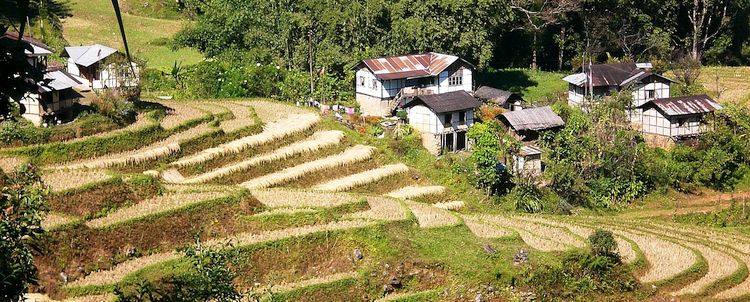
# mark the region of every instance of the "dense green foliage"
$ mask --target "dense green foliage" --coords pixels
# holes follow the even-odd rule
[[[558,131],[544,131],[538,143],[545,151],[542,158],[545,169],[541,178],[513,175],[513,184],[502,200],[518,210],[531,213],[543,212],[568,213],[571,206],[584,206],[594,208],[614,208],[624,206],[654,191],[669,188],[689,192],[699,187],[706,187],[718,190],[733,190],[750,172],[750,143],[747,139],[750,134],[750,112],[747,108],[730,106],[714,117],[707,117],[708,131],[692,144],[678,144],[669,151],[648,146],[639,132],[631,128],[623,104],[623,98],[616,96],[597,103],[588,114],[561,102],[554,103],[553,108],[567,123]],[[500,142],[511,142],[510,138],[502,138],[503,130],[494,120],[474,125],[468,136],[476,142],[470,159],[473,166],[472,177],[476,186],[501,194],[505,193],[494,189],[504,179],[498,175],[497,165],[501,163],[508,165],[512,162],[513,144],[505,146]],[[547,183],[542,189],[537,186],[541,183]]]
[[[598,256],[616,256],[617,252],[617,243],[611,231],[597,229],[594,233],[589,236],[588,240],[591,251],[592,254]]]
[[[199,242],[192,246],[184,249],[183,251],[187,259],[188,265],[185,272],[177,275],[166,277],[160,280],[152,281],[145,280],[132,287],[127,288],[117,287],[114,291],[117,297],[117,301],[125,302],[132,301],[164,302],[191,301],[211,301],[224,302],[239,301],[244,296],[234,286],[233,281],[237,276],[237,266],[238,252],[230,248],[220,249],[205,248]]]
[[[638,283],[628,269],[615,254],[600,255],[574,250],[565,253],[559,265],[547,265],[525,272],[521,284],[530,287],[536,295],[537,299],[541,301],[563,301],[576,300],[582,297],[592,300],[609,300],[602,297],[609,295],[632,291],[637,288]],[[595,295],[600,298],[595,298],[590,295]]]
[[[33,254],[39,250],[38,241],[44,233],[41,223],[47,210],[46,197],[48,193],[34,167],[29,165],[7,175],[0,173],[0,239],[0,292],[0,297],[4,301],[19,301],[22,294],[26,293],[28,285],[36,283],[36,268],[33,262]]]
[[[747,227],[750,222],[750,210],[748,207],[747,200],[740,201],[733,201],[729,207],[724,209],[717,208],[716,211],[707,212],[703,213],[699,212],[694,213],[677,215],[673,216],[673,220],[676,222],[684,223],[692,225],[698,225],[723,228],[726,227]]]

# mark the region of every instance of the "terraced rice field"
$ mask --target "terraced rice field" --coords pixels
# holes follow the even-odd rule
[[[29,295],[31,301],[104,301],[112,298],[106,287],[123,284],[136,277],[172,269],[171,264],[184,262],[184,255],[176,250],[187,242],[170,240],[171,233],[192,227],[196,230],[209,229],[201,235],[203,247],[224,248],[228,243],[255,258],[274,251],[282,256],[309,242],[320,244],[301,255],[258,264],[258,270],[268,270],[257,280],[283,280],[272,285],[271,292],[284,292],[307,288],[324,291],[317,286],[333,283],[340,293],[359,290],[360,286],[374,286],[377,293],[382,285],[372,280],[382,278],[379,269],[370,270],[374,263],[380,265],[383,243],[430,247],[430,254],[470,252],[472,244],[488,242],[497,247],[512,246],[515,250],[502,252],[491,261],[507,261],[519,249],[531,249],[548,257],[554,257],[567,250],[588,248],[587,238],[598,229],[610,230],[616,235],[618,253],[651,295],[693,301],[734,299],[741,300],[750,296],[750,278],[746,278],[750,255],[750,239],[742,234],[667,223],[637,215],[628,217],[542,216],[479,213],[471,200],[450,188],[431,183],[428,179],[401,183],[405,173],[412,175],[421,172],[393,158],[383,159],[383,153],[341,128],[332,129],[318,115],[303,108],[267,101],[237,101],[163,102],[173,110],[159,123],[165,130],[183,126],[165,140],[133,150],[43,168],[43,177],[55,192],[86,188],[112,177],[133,179],[142,172],[158,181],[158,189],[138,199],[117,204],[105,204],[89,210],[93,215],[69,216],[54,208],[43,224],[54,235],[73,245],[82,237],[95,242],[88,250],[104,254],[80,257],[81,274],[73,273],[67,284],[59,280],[60,270],[44,271],[43,285],[58,290],[49,295]],[[170,155],[180,151],[182,143],[200,137],[225,135],[259,123],[263,123],[263,132],[223,143],[206,143],[205,150],[193,150],[182,158],[169,163]],[[439,288],[452,286],[451,281],[443,281],[386,295],[385,299],[409,299]],[[149,162],[158,158],[168,158],[146,171],[127,173],[110,171],[115,167]],[[434,241],[441,245],[448,233],[461,231],[461,247],[431,247]],[[364,256],[357,257],[347,250],[343,255],[327,255],[342,246],[346,249],[368,250]],[[227,185],[210,184],[244,174],[253,175]],[[210,114],[215,122],[205,122],[186,129],[185,125]],[[337,262],[347,264],[342,270],[332,265],[326,274],[325,266]],[[160,233],[153,242],[146,240],[148,232]],[[367,246],[368,239],[383,237],[383,241]],[[136,246],[138,253],[124,257],[124,252]],[[378,194],[367,192],[371,186],[380,186]],[[431,198],[430,204],[417,202],[425,197]],[[399,230],[393,237],[382,232]],[[216,161],[230,154],[232,160]],[[131,227],[144,234],[130,234]],[[413,234],[426,238],[402,238]],[[115,137],[102,133],[102,140]],[[237,285],[244,288],[258,286],[251,284]],[[195,220],[201,220],[204,225],[192,225]],[[337,288],[341,280],[348,287]],[[81,236],[68,239],[69,233]],[[87,296],[69,297],[84,292]],[[180,171],[191,171],[186,177]],[[2,162],[7,166],[18,162]]]

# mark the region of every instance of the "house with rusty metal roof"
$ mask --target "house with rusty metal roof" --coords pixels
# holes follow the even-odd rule
[[[408,123],[415,129],[421,132],[423,139],[423,145],[434,154],[438,154],[444,151],[453,152],[469,149],[469,143],[467,132],[474,122],[474,110],[483,104],[480,101],[466,91],[462,90],[438,94],[418,95],[402,106],[407,112]]]
[[[658,136],[676,142],[681,140],[695,137],[707,131],[710,127],[706,122],[706,116],[712,114],[716,111],[722,109],[721,105],[707,95],[697,95],[695,96],[685,96],[659,99],[650,101],[640,106],[643,111],[640,122],[640,127],[643,133],[650,136]]]
[[[423,95],[440,94],[448,92],[461,91],[471,92],[473,88],[473,74],[474,66],[468,62],[456,56],[431,52],[426,53],[367,59],[362,61],[356,66],[355,87],[357,101],[363,114],[373,116],[390,116],[399,104],[405,104],[416,96]]]
[[[515,111],[505,112],[496,118],[507,127],[508,133],[522,141],[533,141],[538,139],[540,132],[547,130],[554,130],[563,127],[565,123],[562,118],[558,115],[548,106],[541,107],[529,108]]]
[[[123,87],[135,87],[140,83],[137,74],[139,68],[137,64],[131,63],[133,67],[129,66],[124,54],[113,48],[99,44],[92,45],[65,47],[62,57],[67,58],[67,71],[77,77],[80,81],[84,83],[86,88],[96,90]]]
[[[653,66],[649,63],[619,63],[615,64],[600,64],[585,66],[580,73],[569,75],[562,79],[568,83],[568,101],[570,105],[587,109],[593,99],[594,102],[599,98],[627,89],[632,92],[633,102],[628,112],[634,120],[638,120],[641,112],[638,107],[651,100],[670,97],[670,86],[673,81],[652,71]]]

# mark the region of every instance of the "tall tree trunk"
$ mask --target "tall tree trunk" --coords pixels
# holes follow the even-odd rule
[[[700,0],[693,0],[693,8],[691,12],[690,20],[692,24],[691,56],[692,60],[699,61],[700,59],[700,41],[702,25],[704,16],[699,11]]]
[[[534,31],[533,36],[532,56],[532,64],[531,66],[532,70],[536,70],[538,69],[537,58],[537,43],[538,35],[537,31]]]
[[[558,49],[559,47],[558,58],[558,71],[562,70],[563,66],[564,54],[564,47],[566,42],[566,38],[565,33],[566,29],[563,25],[560,30],[560,35]]]

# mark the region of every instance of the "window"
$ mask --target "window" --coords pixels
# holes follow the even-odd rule
[[[646,99],[654,99],[655,97],[655,91],[653,90],[647,90],[645,91],[646,95]]]
[[[359,86],[364,87],[365,85],[365,78],[364,76],[360,76],[359,79]]]
[[[464,69],[460,68],[454,72],[448,79],[449,86],[459,86],[463,85],[463,70]]]
[[[378,83],[377,79],[373,79],[372,81],[371,88],[373,89],[377,89],[378,87]]]
[[[678,126],[679,127],[685,127],[687,122],[687,120],[683,118],[681,118],[677,120]]]
[[[458,117],[460,125],[461,124],[465,124],[466,122],[466,112],[464,111],[460,112]]]
[[[452,113],[446,113],[444,117],[444,123],[446,126],[451,125],[452,125]]]

